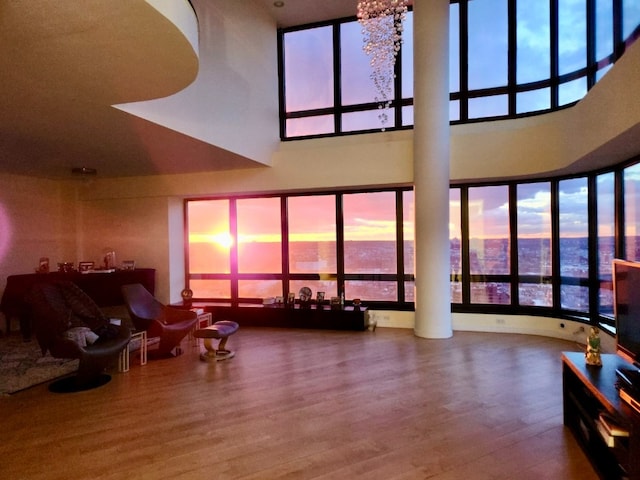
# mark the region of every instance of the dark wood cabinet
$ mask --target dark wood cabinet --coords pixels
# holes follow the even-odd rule
[[[3,293],[0,308],[6,319],[7,333],[9,333],[11,318],[19,318],[22,335],[26,337],[30,336],[30,329],[27,321],[28,313],[28,301],[27,296],[33,286],[39,283],[49,283],[66,280],[74,282],[95,301],[98,306],[105,307],[125,304],[120,289],[123,284],[142,283],[153,295],[155,291],[155,269],[135,269],[133,270],[119,270],[114,272],[100,273],[59,272],[12,275],[7,278],[7,284]]]
[[[578,352],[566,352],[562,354],[564,424],[573,432],[601,478],[609,480],[618,479],[640,480],[640,414],[620,398],[617,382],[616,368],[630,368],[632,366],[618,355],[610,354],[602,356],[603,367],[586,366],[584,353]],[[602,431],[599,418],[601,414],[613,419],[629,435],[608,437]]]
[[[195,304],[192,306],[202,308],[213,315],[213,321],[222,320],[232,320],[243,326],[254,326],[323,329],[344,330],[366,330],[369,326],[369,315],[366,307],[359,307],[347,306],[337,309],[333,309],[328,305],[321,306],[313,305],[306,307],[301,307],[298,303],[294,307],[256,304],[241,304],[237,305],[223,304]]]

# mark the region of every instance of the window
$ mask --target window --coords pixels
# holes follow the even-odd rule
[[[586,18],[587,10],[585,1],[577,2],[574,0],[558,0],[558,51],[559,75],[575,72],[586,67],[587,56],[586,53]]]
[[[613,3],[609,0],[596,0],[596,15],[595,19],[596,25],[596,33],[595,37],[596,43],[596,61],[602,60],[613,54],[614,48],[613,19]]]
[[[556,109],[579,101],[604,74],[624,51],[639,35],[640,7],[637,0],[558,0],[547,2],[496,0],[458,0],[450,2],[449,27],[450,58],[449,63],[450,122],[458,123],[493,118],[509,118]],[[284,139],[345,134],[389,129],[410,128],[413,124],[413,13],[409,11],[404,22],[403,42],[398,56],[395,92],[387,123],[381,124],[375,99],[376,95],[370,76],[369,58],[363,53],[361,29],[355,18],[330,21],[323,25],[300,26],[279,31],[282,49],[279,53],[283,67],[281,73],[284,112],[280,119]]]
[[[635,0],[623,0],[622,4],[623,14],[622,12],[623,26],[623,38],[625,39],[631,36],[637,31],[640,24],[640,4]]]
[[[625,169],[623,173],[624,183],[624,208],[625,216],[624,220],[625,250],[625,258],[629,260],[640,261],[640,162]]]
[[[385,275],[398,273],[396,234],[397,230],[396,217],[395,192],[380,192],[347,194],[343,196],[344,248],[345,293],[348,298],[367,298],[377,300],[398,301],[397,281],[385,281]],[[377,275],[380,281],[371,282],[364,278],[354,278],[353,274]]]
[[[549,78],[551,67],[550,51],[551,47],[550,24],[550,7],[548,2],[525,2],[519,1],[517,5],[517,84],[524,84]]]
[[[291,273],[310,273],[337,274],[336,239],[336,208],[335,195],[315,195],[313,196],[296,196],[288,198],[287,205],[289,240],[289,263]]]
[[[597,276],[599,285],[598,292],[598,311],[600,315],[606,315],[613,317],[612,265],[615,256],[615,176],[614,172],[610,172],[596,176],[597,200],[597,265],[598,269]]]
[[[280,198],[266,198],[241,199],[237,201],[237,233],[238,267],[239,273],[275,273],[281,271],[281,237]]]
[[[559,182],[559,252],[561,293],[561,308],[585,312],[589,312],[589,291],[587,281],[589,274],[588,227],[588,198],[587,177],[564,180]]]
[[[509,193],[507,186],[470,187],[468,195],[469,238],[471,286],[471,303],[498,304],[511,304],[510,280],[508,276],[511,274],[510,266]]]
[[[612,311],[611,260],[616,256],[640,262],[640,156],[635,163],[577,177],[499,184],[452,186],[449,190],[450,287],[452,311],[523,313],[580,317],[613,326]],[[297,294],[304,285],[328,297],[336,296],[343,285],[348,300],[358,298],[373,308],[406,309],[413,305],[415,281],[415,196],[410,186],[347,191],[185,200],[187,251],[186,259],[188,284],[197,300],[235,302],[260,302],[264,297]]]
[[[195,297],[206,298],[231,298],[229,277],[231,262],[231,249],[233,245],[233,238],[230,231],[229,210],[229,200],[224,200],[205,200],[188,202],[186,208],[188,247],[188,270],[191,276],[189,285],[193,292]],[[207,277],[206,274],[216,273],[217,277]]]
[[[282,250],[280,204],[279,197],[267,198],[238,199],[236,203],[237,235],[238,294],[239,298],[254,297],[265,298],[282,294],[282,281],[278,278],[268,279],[256,274],[279,274],[282,270]]]
[[[286,84],[285,107],[287,112],[330,108],[334,106],[333,93],[333,66],[332,27],[319,27],[291,32],[284,36],[284,47],[286,54],[284,61],[284,74],[286,78]],[[299,136],[335,133],[333,115],[319,114],[312,117],[298,117],[286,119],[286,127],[287,135],[292,137]]]
[[[316,292],[325,292],[326,297],[336,296],[343,285],[348,299],[359,298],[366,302],[392,303],[396,305],[413,301],[414,273],[414,231],[413,224],[414,202],[413,190],[406,188],[391,188],[383,190],[357,192],[319,193],[304,195],[272,195],[241,198],[185,200],[186,232],[188,237],[187,274],[189,287],[194,291],[194,299],[210,301],[259,301],[267,297],[284,296],[291,292],[297,293],[304,285]]]
[[[462,303],[462,239],[461,216],[461,192],[460,188],[451,188],[449,196],[449,223],[450,255],[451,279],[451,303]]]
[[[414,194],[413,190],[407,190],[402,193],[403,197],[402,205],[403,219],[402,233],[404,254],[404,276],[405,280],[404,285],[404,298],[405,302],[415,302],[415,283],[413,280],[415,273],[415,225],[414,221],[415,215],[415,209]]]
[[[553,298],[551,281],[552,269],[551,240],[551,202],[550,181],[537,183],[521,184],[517,186],[517,205],[518,283],[519,305],[553,307]]]
[[[333,106],[333,52],[331,48],[332,36],[332,28],[328,26],[291,32],[284,37],[286,54],[285,61],[285,73],[287,80],[286,109],[292,111],[327,108]]]
[[[508,63],[508,29],[507,0],[483,0],[468,2],[468,9],[469,13],[468,20],[468,78],[469,88],[473,90],[507,85]],[[488,57],[492,61],[487,61]]]

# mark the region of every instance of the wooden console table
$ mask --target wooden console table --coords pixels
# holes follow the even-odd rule
[[[26,301],[26,296],[37,283],[51,283],[59,281],[70,281],[74,283],[92,298],[99,307],[121,305],[125,303],[120,290],[122,285],[134,283],[140,283],[154,295],[155,289],[155,269],[137,269],[133,270],[119,270],[109,273],[100,273],[58,272],[15,275],[7,277],[7,283],[0,302],[0,308],[6,319],[6,333],[10,334],[10,323],[12,318],[19,318],[21,332],[27,339],[30,335],[30,328],[28,320],[28,305]]]
[[[253,326],[299,328],[345,330],[355,330],[362,331],[367,329],[369,325],[369,315],[366,307],[360,307],[346,306],[340,309],[331,309],[329,305],[302,307],[298,304],[292,307],[256,304],[240,304],[236,305],[224,304],[212,304],[198,303],[193,305],[212,313],[214,322],[218,320],[229,320],[237,322],[241,326]]]
[[[640,415],[621,398],[616,387],[617,378],[615,369],[632,366],[619,356],[614,354],[602,355],[602,368],[586,365],[584,352],[565,352],[562,356],[564,424],[571,430],[592,463],[600,477],[607,480],[621,479],[640,480]],[[616,419],[616,423],[628,432],[628,436],[613,437],[612,444],[608,444],[599,429],[599,415],[603,413]]]

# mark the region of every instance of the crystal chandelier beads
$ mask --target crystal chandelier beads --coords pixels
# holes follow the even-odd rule
[[[402,42],[403,21],[406,16],[408,0],[364,0],[357,3],[357,15],[358,21],[362,27],[363,41],[363,50],[370,58],[370,64],[372,68],[371,78],[377,93],[375,100],[379,105],[380,112],[378,116],[384,128],[388,120],[387,112],[391,104],[395,76],[394,71],[396,57]]]

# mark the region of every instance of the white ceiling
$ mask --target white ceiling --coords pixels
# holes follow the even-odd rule
[[[282,28],[347,17],[356,16],[357,0],[284,0],[284,7],[274,7],[274,0],[260,0],[269,10],[276,20],[278,27]]]
[[[254,166],[252,161],[203,142],[120,111],[111,105],[164,97],[180,91],[193,82],[198,72],[198,60],[188,43],[172,24],[143,0],[110,1],[84,0],[80,3],[70,0],[12,0],[1,3],[0,12],[0,152],[0,172],[52,178],[71,177],[71,168],[84,166],[97,169],[99,175],[106,177],[191,172]],[[286,0],[284,7],[275,8],[272,0],[258,0],[271,12],[279,27],[327,20],[355,14],[356,0]],[[189,158],[190,162],[176,162],[176,158]]]
[[[144,0],[84,0],[80,3],[72,0],[9,0],[0,3],[0,172],[51,178],[69,178],[73,167],[94,167],[101,177],[186,173],[261,166],[262,164],[114,108],[113,105],[165,97],[185,89],[198,75],[198,60],[187,40],[175,27]],[[284,0],[284,7],[276,8],[271,0],[253,0],[270,12],[279,28],[354,16],[358,0]],[[637,149],[636,142],[616,141],[589,155],[589,162],[597,155],[610,160],[628,154],[632,145]],[[637,126],[632,136],[637,139]]]

